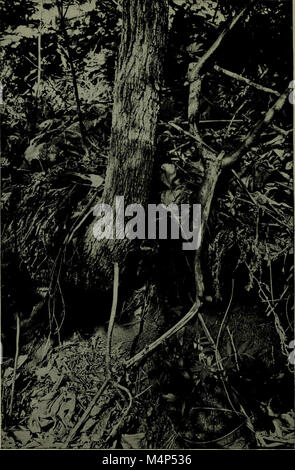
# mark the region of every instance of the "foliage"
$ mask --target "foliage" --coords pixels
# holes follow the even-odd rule
[[[24,342],[14,378],[11,359],[5,364],[3,380],[3,403],[8,409],[13,382],[22,393],[16,399],[14,417],[4,416],[6,429],[3,438],[4,447],[61,447],[103,380],[102,358],[105,345],[95,334],[88,338],[74,337],[65,343],[62,327],[67,314],[73,322],[63,288],[67,281],[77,289],[84,256],[77,252],[91,218],[93,199],[101,194],[106,169],[111,128],[112,93],[122,20],[121,2],[110,0],[43,1],[42,9],[38,0],[4,0],[2,4],[1,79],[4,89],[4,104],[2,108],[2,235],[6,277],[3,282],[6,304],[4,308],[7,342],[12,339],[15,314],[30,323],[38,288],[46,288],[46,310],[41,327],[42,334],[54,331],[56,344],[42,343],[43,353],[32,358],[33,341]],[[124,448],[143,446],[170,448],[219,446],[233,448],[290,446],[293,438],[294,416],[289,390],[291,382],[288,345],[293,331],[293,183],[291,107],[287,105],[268,128],[264,129],[256,143],[231,170],[226,170],[215,191],[204,245],[203,262],[206,285],[202,317],[164,345],[147,373],[144,365],[129,375],[116,368],[123,357],[117,349],[113,358],[118,381],[122,376],[135,396],[134,405],[126,419],[119,437],[116,428],[125,405],[124,397],[104,392],[72,446],[89,448],[120,445]],[[253,127],[291,80],[291,50],[290,1],[256,2],[205,66],[198,118],[201,137],[207,145],[228,155],[241,144]],[[162,203],[196,203],[206,170],[196,141],[190,133],[187,112],[190,64],[201,58],[231,19],[248,3],[244,0],[169,0],[169,39],[161,101],[156,163],[151,198]],[[136,261],[137,279],[131,298],[122,299],[122,317],[131,323],[145,316],[150,273],[155,267],[162,292],[167,327],[178,321],[193,298],[193,257],[180,253],[177,245],[151,246],[142,246],[142,258]],[[249,84],[249,80],[271,89],[271,94]],[[222,69],[238,74],[248,82],[224,74]],[[122,329],[117,336],[129,341],[129,335]],[[16,286],[12,278],[16,270],[20,279]],[[102,299],[99,312],[107,310]],[[28,285],[24,280],[23,271],[29,275]]]

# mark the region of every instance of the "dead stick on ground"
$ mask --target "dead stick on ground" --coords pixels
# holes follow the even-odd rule
[[[118,297],[119,271],[118,263],[114,263],[114,274],[113,293],[112,306],[107,336],[107,342],[105,364],[106,362],[106,378],[104,382],[100,388],[91,401],[89,405],[85,411],[80,419],[70,433],[70,434],[65,444],[66,448],[73,439],[78,431],[84,423],[88,417],[92,409],[100,396],[111,381],[111,370],[110,366],[111,360],[111,343],[112,335],[116,313]]]
[[[199,309],[201,303],[198,299],[193,305],[187,314],[177,323],[170,329],[156,340],[134,356],[134,357],[125,362],[125,366],[128,368],[134,365],[145,357],[153,351],[159,346],[176,333],[181,329],[195,316]]]
[[[13,379],[12,384],[11,395],[9,411],[9,415],[12,416],[13,406],[14,397],[15,385],[17,368],[17,364],[19,355],[19,349],[20,329],[20,318],[18,312],[16,315],[16,349],[14,361]]]

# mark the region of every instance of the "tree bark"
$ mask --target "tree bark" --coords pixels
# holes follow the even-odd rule
[[[125,0],[123,8],[123,29],[115,82],[110,153],[103,198],[106,203],[112,204],[115,195],[124,195],[126,204],[135,203],[146,204],[148,199],[155,149],[155,134],[159,109],[159,94],[162,78],[162,73],[167,33],[167,7],[166,0]]]
[[[137,203],[144,205],[148,202],[155,152],[156,128],[159,109],[159,96],[161,84],[168,27],[168,9],[167,0],[123,0],[123,27],[115,80],[110,151],[104,190],[101,202],[114,206],[116,196],[124,196],[124,204]],[[99,242],[95,239],[92,232],[94,221],[89,228],[86,238],[86,254],[90,268],[90,276],[92,267],[101,274],[101,270],[105,276],[106,282],[112,271],[112,262],[118,262],[122,272],[127,254],[131,247],[127,240],[103,240]],[[92,274],[97,276],[97,272]]]

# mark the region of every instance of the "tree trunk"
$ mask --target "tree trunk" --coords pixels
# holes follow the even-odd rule
[[[102,202],[113,205],[115,196],[124,196],[125,205],[132,203],[147,204],[155,154],[156,127],[159,109],[159,96],[167,35],[168,13],[167,0],[123,0],[123,28],[115,81],[110,153]],[[90,269],[95,267],[100,276],[102,270],[106,281],[112,271],[112,262],[117,261],[122,271],[125,258],[130,248],[130,243],[126,240],[103,240],[99,242],[95,239],[92,231],[95,220],[89,228],[86,239],[85,250]],[[97,276],[97,272],[92,274]]]
[[[115,195],[124,195],[126,204],[133,203],[146,204],[148,197],[155,152],[155,136],[159,107],[159,94],[162,78],[162,74],[167,32],[167,9],[166,0],[125,0],[123,12],[123,29],[115,82],[110,155],[103,198],[106,203],[112,204]]]

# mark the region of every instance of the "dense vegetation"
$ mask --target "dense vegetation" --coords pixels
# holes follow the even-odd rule
[[[4,103],[1,107],[2,215],[2,338],[4,357],[2,372],[3,447],[166,448],[208,448],[294,447],[294,391],[291,341],[294,337],[293,256],[293,158],[291,89],[287,89],[292,79],[292,53],[291,0],[170,0],[167,5],[168,27],[161,87],[148,199],[155,203],[202,203],[206,216],[201,250],[196,254],[183,251],[178,241],[144,240],[137,244],[134,252],[127,246],[118,266],[105,250],[93,257],[85,245],[93,218],[93,207],[103,194],[107,167],[111,165],[114,139],[113,92],[120,78],[116,71],[122,27],[126,26],[126,9],[138,0],[1,0],[1,79]],[[114,330],[107,330],[119,283],[119,295]],[[159,342],[151,352],[148,348],[159,337]],[[179,326],[167,336],[174,324]],[[100,273],[100,264],[108,267]],[[136,40],[130,32],[129,41]]]

